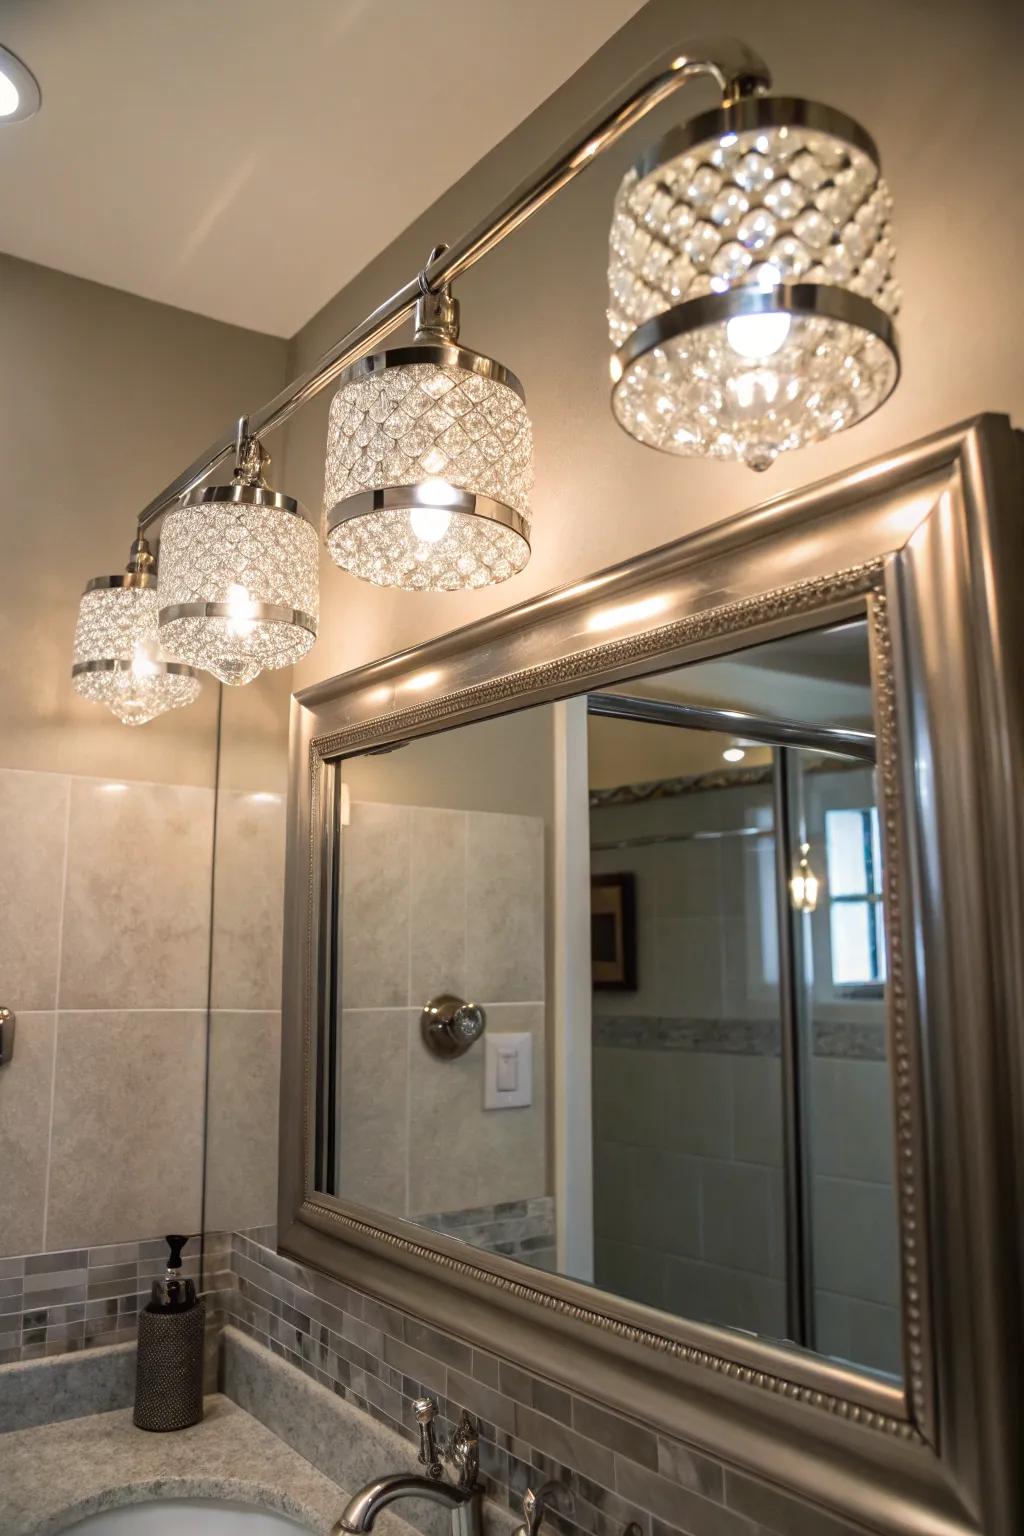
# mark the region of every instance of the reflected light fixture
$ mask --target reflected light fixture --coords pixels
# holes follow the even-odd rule
[[[344,371],[330,410],[324,493],[324,535],[331,557],[339,567],[375,584],[424,591],[450,591],[502,582],[524,568],[530,556],[532,465],[532,432],[521,383],[505,366],[459,345],[459,307],[448,286],[432,292],[421,272],[413,345],[375,353]],[[431,253],[427,266],[444,251],[443,245]]]
[[[28,119],[39,110],[41,103],[40,88],[33,74],[23,62],[7,48],[0,46],[0,125]]]
[[[750,94],[673,130],[626,174],[617,194],[610,238],[608,330],[616,349],[611,361],[613,413],[626,432],[644,444],[675,454],[705,456],[767,470],[779,453],[815,443],[864,419],[886,399],[897,383],[899,365],[893,322],[901,298],[893,268],[891,201],[873,141],[856,122],[831,108],[801,99]]]
[[[729,763],[740,763],[745,757],[745,749],[735,745],[724,749],[722,755],[724,760]]]
[[[809,864],[809,844],[805,842],[800,845],[800,859],[796,870],[790,880],[791,901],[795,910],[807,913],[813,913],[817,906],[819,891],[819,880]]]
[[[318,539],[299,502],[269,487],[264,474],[270,460],[260,443],[246,434],[244,420],[239,426],[234,477],[230,483],[188,492],[164,521],[161,539],[161,596],[159,619],[161,637],[184,661],[209,671],[224,684],[241,685],[252,681],[261,672],[293,665],[315,642],[318,616]]]
[[[82,698],[104,704],[124,724],[140,726],[166,711],[193,703],[202,688],[197,673],[189,666],[169,658],[161,646],[157,620],[158,602],[154,556],[141,533],[133,544],[127,570],[122,574],[95,578],[87,584],[80,601],[74,640],[72,687]]]

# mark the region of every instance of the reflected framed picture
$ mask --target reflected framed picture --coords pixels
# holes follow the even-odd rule
[[[591,876],[591,942],[592,984],[595,989],[635,991],[637,986],[635,891],[635,878],[632,871]]]

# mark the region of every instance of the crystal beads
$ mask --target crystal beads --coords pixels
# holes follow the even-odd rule
[[[785,323],[782,342],[765,357],[757,357],[756,331],[751,356],[738,355],[737,320],[725,320],[665,340],[645,353],[628,369],[612,395],[617,419],[641,442],[664,451],[745,463],[755,469],[768,468],[780,452],[811,445],[860,420],[887,398],[896,381],[896,363],[891,349],[868,331],[830,318],[781,315],[752,317],[756,324],[779,318]]]
[[[613,409],[620,424],[641,441],[680,454],[701,454],[767,468],[779,452],[806,445],[853,424],[878,406],[895,385],[898,366],[890,321],[901,299],[892,269],[891,199],[864,131],[842,115],[812,103],[754,96],[698,120],[664,141],[658,164],[633,167],[618,189],[610,237],[608,322],[615,347]],[[726,314],[695,331],[692,302],[749,289],[776,294],[773,315],[744,317],[738,332]],[[845,306],[832,298],[820,316],[812,299],[790,303],[781,297],[791,285],[839,290],[860,301]]]
[[[316,533],[295,501],[261,485],[235,483],[190,494],[164,521],[161,539],[160,636],[183,660],[209,671],[225,684],[238,685],[252,681],[261,671],[287,667],[298,661],[315,642],[318,617],[318,546]]]
[[[191,668],[168,660],[160,646],[157,627],[157,591],[153,577],[130,576],[102,578],[88,585],[81,599],[74,639],[73,687],[78,696],[104,705],[124,724],[140,726],[166,711],[193,703],[201,689],[200,680]]]
[[[379,354],[350,370],[332,401],[328,432],[324,498],[326,542],[335,564],[377,585],[440,591],[473,588],[506,580],[524,567],[529,557],[532,430],[517,379],[498,364],[456,345],[420,345]]]

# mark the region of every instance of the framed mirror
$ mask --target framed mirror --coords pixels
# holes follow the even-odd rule
[[[1016,1378],[1005,1362],[1019,1258],[1010,1170],[1019,1167],[1019,971],[1010,937],[1021,920],[1019,819],[1021,618],[1010,603],[1019,566],[1019,445],[1007,422],[991,416],[299,697],[293,718],[280,1228],[283,1249],[536,1370],[550,1359],[573,1389],[644,1418],[877,1530],[988,1530],[977,1511],[1011,1507]]]

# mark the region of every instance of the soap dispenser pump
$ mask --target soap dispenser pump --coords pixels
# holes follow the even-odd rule
[[[153,1281],[151,1302],[139,1316],[134,1423],[139,1428],[151,1431],[168,1431],[186,1428],[200,1421],[203,1415],[204,1302],[198,1298],[194,1281],[182,1275],[182,1251],[189,1239],[185,1235],[167,1235],[169,1257],[165,1275]]]

